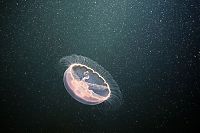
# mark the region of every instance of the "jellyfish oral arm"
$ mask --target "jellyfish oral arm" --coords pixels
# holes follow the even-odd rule
[[[95,90],[105,90],[109,88],[101,85],[88,83],[89,86],[94,88],[92,89]]]

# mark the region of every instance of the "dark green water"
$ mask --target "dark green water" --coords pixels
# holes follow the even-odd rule
[[[200,105],[199,100],[200,88],[199,83],[199,62],[200,58],[199,39],[200,35],[199,30],[199,10],[200,4],[196,1],[189,1],[185,0],[181,2],[177,1],[167,0],[163,1],[159,0],[150,1],[142,0],[104,0],[100,1],[78,0],[63,0],[38,1],[28,0],[20,1],[14,0],[10,2],[3,0],[0,5],[0,39],[1,67],[0,74],[1,114],[2,125],[8,132],[12,131],[33,132],[91,132],[149,132],[158,130],[160,131],[187,130],[198,128],[196,122],[199,118]],[[118,84],[122,92],[123,98],[123,104],[120,109],[114,112],[100,112],[96,107],[84,105],[74,100],[67,92],[64,87],[62,80],[62,74],[59,73],[58,60],[64,56],[72,54],[82,55],[96,61],[106,69],[113,77]]]

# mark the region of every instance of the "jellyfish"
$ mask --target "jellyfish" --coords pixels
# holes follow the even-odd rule
[[[63,80],[64,86],[69,94],[76,100],[81,103],[87,105],[100,105],[107,106],[106,108],[112,109],[116,109],[117,108],[121,105],[122,101],[122,95],[120,89],[118,85],[109,72],[96,62],[86,57],[79,55],[72,55],[70,56],[66,56],[60,59],[59,64],[62,66],[63,70]]]

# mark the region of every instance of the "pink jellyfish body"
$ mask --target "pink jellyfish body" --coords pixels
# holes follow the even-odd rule
[[[109,105],[111,105],[115,107],[120,105],[122,99],[121,92],[117,84],[110,74],[103,67],[99,65],[94,61],[86,57],[75,55],[71,55],[73,56],[67,56],[60,59],[60,64],[65,67],[64,72],[63,79],[64,85],[69,94],[75,99],[80,102],[87,105],[97,105],[101,103],[109,103]]]

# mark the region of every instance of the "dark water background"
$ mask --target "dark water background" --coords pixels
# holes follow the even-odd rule
[[[16,1],[18,0],[9,1],[1,0],[0,3],[0,59],[1,64],[0,75],[1,112],[0,119],[4,123],[0,125],[7,131],[38,132],[121,132],[129,131],[134,132],[175,131],[190,131],[198,128],[200,105],[199,94],[200,96],[199,73],[200,49],[199,47],[200,31],[200,3],[196,0],[185,0],[181,1],[175,0],[155,0],[151,1],[141,0],[104,0],[100,1],[78,0],[61,0],[39,1],[28,0]],[[84,105],[73,100],[63,86],[62,75],[58,74],[58,70],[57,63],[61,57],[72,54],[76,54],[86,56],[97,62],[110,72],[120,87],[124,98],[123,103],[120,109],[114,112],[100,112],[94,107]]]

